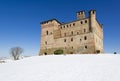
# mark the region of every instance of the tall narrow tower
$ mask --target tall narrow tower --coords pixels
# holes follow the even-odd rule
[[[89,13],[89,23],[90,21],[89,26],[90,24],[89,28],[90,26],[90,31],[93,33],[95,46],[95,53],[103,53],[104,52],[103,47],[103,29],[102,24],[99,23],[96,18],[96,10],[90,10]]]
[[[89,13],[89,18],[90,26],[90,30],[92,33],[95,29],[96,23],[96,10],[90,10]]]

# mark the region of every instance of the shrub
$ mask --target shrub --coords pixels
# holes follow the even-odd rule
[[[54,54],[57,55],[63,54],[63,50],[58,50],[54,51]]]

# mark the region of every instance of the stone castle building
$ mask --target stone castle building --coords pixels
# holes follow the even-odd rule
[[[47,21],[41,22],[41,46],[39,55],[43,55],[43,54],[47,55],[48,54],[54,54],[54,51],[59,50],[64,50],[62,51],[66,54],[77,54],[75,53],[84,54],[89,54],[98,53],[102,53],[104,52],[103,47],[103,29],[102,24],[99,23],[96,18],[96,12],[95,10],[91,10],[89,11],[89,15],[87,18],[84,11],[81,11],[77,12],[77,20],[66,23],[61,23],[57,20],[56,19],[52,19]]]

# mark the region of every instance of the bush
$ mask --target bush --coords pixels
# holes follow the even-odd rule
[[[63,50],[58,50],[54,51],[54,54],[57,55],[63,54]]]

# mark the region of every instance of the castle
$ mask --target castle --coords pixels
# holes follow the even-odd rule
[[[55,54],[53,53],[57,50],[63,50],[63,53],[66,54],[89,54],[102,53],[104,52],[103,47],[103,28],[102,24],[99,23],[96,18],[96,10],[90,10],[89,12],[89,16],[87,17],[86,18],[85,11],[81,11],[77,12],[77,20],[71,22],[65,23],[61,23],[57,20],[56,19],[52,19],[47,21],[41,22],[41,42],[40,46],[41,46],[39,55],[44,55]]]

